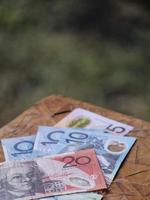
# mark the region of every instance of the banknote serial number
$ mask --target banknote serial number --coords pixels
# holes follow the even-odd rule
[[[72,156],[67,156],[63,158],[63,162],[65,162],[64,166],[62,167],[65,168],[73,167],[81,165],[86,165],[90,163],[91,162],[91,158],[87,156],[81,156],[76,158]]]

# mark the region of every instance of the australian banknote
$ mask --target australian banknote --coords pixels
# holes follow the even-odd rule
[[[32,158],[36,157],[36,153],[32,151],[34,150],[33,149],[35,138],[37,136],[33,135],[29,135],[31,136],[18,137],[2,139],[1,142],[3,149],[6,162],[7,161],[11,161],[23,159],[23,160],[28,159],[34,159]]]
[[[99,166],[95,152],[91,149],[87,149],[89,150],[84,150],[65,154],[61,154],[56,156],[50,157],[45,157],[33,159],[34,160],[19,161],[4,163],[0,165],[0,200],[21,200],[36,199],[53,196],[67,194],[92,191],[99,190],[106,188],[105,180],[102,172]]]
[[[56,127],[60,127],[81,128],[90,128],[101,129],[105,129],[105,132],[111,133],[119,135],[125,135],[134,128],[134,127],[108,118],[89,111],[81,108],[76,108],[69,114],[55,125]]]
[[[34,142],[35,141],[35,137],[34,135],[32,136],[17,137],[13,138],[7,139],[2,140],[3,147],[4,151],[5,160],[8,161],[12,161],[32,158],[33,156],[36,157],[36,153],[32,151]],[[86,192],[88,193],[83,193],[64,195],[51,197],[45,198],[41,198],[41,200],[77,200],[75,199],[82,200],[86,199],[89,200],[100,200],[102,197],[102,195],[94,193],[90,193]]]
[[[99,162],[102,168],[108,185],[111,183],[117,172],[121,164],[136,140],[136,138],[132,137],[126,137],[118,136],[111,134],[107,134],[102,130],[86,129],[64,128],[60,128],[44,126],[40,126],[38,130],[37,136],[35,141],[34,150],[41,156],[50,154],[53,155],[68,152],[77,151],[82,149],[93,148],[95,149]]]
[[[100,200],[102,199],[102,195],[96,193],[92,193],[93,192],[89,193],[80,193],[65,195],[50,197],[42,199],[38,199],[41,200]]]

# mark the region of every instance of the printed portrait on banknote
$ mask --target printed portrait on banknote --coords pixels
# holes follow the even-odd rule
[[[80,192],[93,191],[101,190],[106,188],[106,185],[103,174],[101,170],[94,150],[88,149],[88,150],[69,153],[69,155],[63,154],[51,157],[45,157],[39,158],[32,160],[24,161],[6,162],[0,165],[0,200],[16,200],[14,199],[23,200],[36,199],[50,196]]]
[[[48,192],[60,192],[64,190],[64,185],[62,181],[60,180],[48,180],[43,182],[43,180],[47,177],[43,170],[41,170],[35,161],[28,161],[26,162],[19,162],[14,164],[14,166],[10,166],[6,165],[6,168],[4,165],[0,170],[0,200],[13,200],[19,198],[30,197],[34,196],[38,194],[44,194]]]
[[[8,166],[8,164],[5,168],[3,165],[0,169],[0,200],[8,199],[11,200],[28,196],[31,196],[35,194],[36,193],[44,193],[44,187],[43,189],[41,182],[43,174],[44,175],[42,171],[38,168],[37,164],[33,161],[28,162],[15,164],[13,165],[15,166]]]

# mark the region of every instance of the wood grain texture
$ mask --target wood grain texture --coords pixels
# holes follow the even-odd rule
[[[138,119],[112,111],[96,106],[83,102],[69,98],[61,96],[57,96],[53,95],[48,97],[37,103],[27,110],[14,120],[0,129],[0,139],[3,138],[13,137],[26,135],[30,135],[36,133],[38,125],[53,125],[64,117],[75,108],[79,107],[84,108],[96,113],[134,126],[136,128],[128,135],[137,137],[137,141],[136,143],[130,152],[118,173],[111,186],[108,190],[104,192],[104,200],[150,200],[150,123],[146,122],[142,120]],[[4,161],[2,149],[0,149],[0,161]]]

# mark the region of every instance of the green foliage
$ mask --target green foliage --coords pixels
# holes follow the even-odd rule
[[[79,1],[45,0],[41,1],[39,0],[16,0],[12,1],[9,0],[0,2],[0,23],[1,27],[0,36],[0,82],[1,86],[0,99],[0,107],[1,111],[0,122],[1,124],[5,123],[35,101],[49,94],[63,94],[101,105],[124,113],[131,114],[144,119],[149,119],[150,86],[149,50],[150,39],[149,35],[150,31],[148,25],[148,11],[144,7],[140,7],[138,3],[127,3],[123,0],[118,3],[114,0],[113,7],[111,1],[107,0],[105,2],[97,0],[94,3],[88,0]]]

